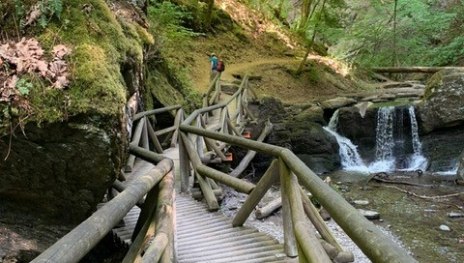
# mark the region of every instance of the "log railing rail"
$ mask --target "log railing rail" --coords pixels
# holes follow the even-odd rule
[[[250,195],[247,199],[232,222],[233,226],[242,226],[265,193],[280,178],[283,214],[285,251],[288,257],[299,257],[299,262],[349,262],[353,260],[353,255],[341,247],[332,235],[303,190],[301,186],[308,190],[322,204],[332,217],[371,260],[375,262],[417,262],[405,250],[392,241],[373,224],[364,217],[342,197],[315,174],[292,152],[285,148],[247,139],[241,137],[241,133],[233,130],[242,131],[246,120],[255,120],[248,108],[248,98],[253,92],[249,89],[247,76],[245,77],[237,92],[232,95],[228,100],[209,106],[217,101],[221,93],[216,78],[212,83],[207,95],[215,88],[212,98],[204,97],[204,108],[196,110],[184,120],[180,126],[179,151],[182,192],[190,192],[192,185],[191,176],[197,181],[210,210],[218,210],[218,204],[213,187],[216,181]],[[223,145],[234,145],[249,150],[271,155],[275,158],[268,170],[256,185],[212,168],[208,166],[203,157],[208,150],[208,144]],[[221,116],[218,127],[210,128],[206,124],[211,116]],[[324,240],[318,240],[310,225],[311,221]],[[225,128],[230,119],[232,124],[229,130]],[[231,105],[236,105],[236,112],[231,111]]]

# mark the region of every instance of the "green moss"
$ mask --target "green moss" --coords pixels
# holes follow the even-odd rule
[[[54,45],[61,44],[71,47],[72,51],[68,59],[71,75],[71,82],[70,87],[63,91],[39,91],[40,87],[35,91],[32,103],[38,113],[34,115],[37,121],[52,121],[69,116],[87,112],[114,115],[118,115],[127,97],[125,84],[120,71],[120,65],[129,59],[139,65],[143,62],[143,45],[155,42],[152,36],[137,24],[126,21],[122,18],[117,19],[104,0],[89,0],[85,3],[92,7],[90,12],[85,12],[82,7],[83,1],[66,1],[60,22],[56,21],[49,24],[37,38],[46,50],[51,50]]]
[[[436,73],[428,80],[424,93],[424,100],[428,100],[436,88],[442,86],[443,76],[443,72],[441,71]]]

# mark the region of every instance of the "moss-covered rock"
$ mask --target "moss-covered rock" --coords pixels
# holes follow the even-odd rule
[[[0,197],[2,204],[10,207],[21,208],[26,211],[37,212],[38,216],[70,222],[78,222],[90,214],[102,199],[105,192],[119,174],[125,157],[127,142],[124,108],[127,98],[142,85],[142,71],[145,45],[153,44],[154,40],[147,30],[124,14],[124,7],[120,7],[121,14],[116,15],[105,0],[87,0],[83,1],[63,1],[63,10],[59,19],[52,17],[45,28],[35,25],[25,28],[25,34],[35,36],[46,52],[50,52],[54,45],[63,44],[72,50],[67,60],[70,73],[70,85],[64,90],[49,89],[47,81],[31,74],[30,78],[34,85],[29,95],[32,110],[27,117],[19,116],[23,132],[15,131],[15,136],[0,136],[0,144],[2,185],[0,189]],[[27,9],[39,1],[22,2]],[[0,22],[2,27],[18,21]]]
[[[423,102],[419,106],[419,110],[422,127],[423,132],[428,133],[436,129],[447,127],[452,127],[460,125],[464,123],[464,70],[445,70],[434,74],[428,83],[426,89]]]

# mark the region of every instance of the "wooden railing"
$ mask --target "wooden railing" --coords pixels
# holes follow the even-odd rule
[[[227,101],[210,106],[221,94],[217,79],[211,86],[216,90],[210,100],[206,95],[204,108],[194,111],[180,126],[180,133],[179,150],[182,191],[187,192],[192,188],[191,175],[197,180],[210,210],[218,210],[218,204],[213,187],[217,181],[249,195],[247,199],[233,220],[233,226],[241,226],[272,184],[280,180],[281,188],[285,251],[289,257],[299,256],[300,262],[348,262],[353,260],[352,254],[344,250],[332,235],[303,190],[301,186],[308,190],[325,208],[333,218],[372,261],[377,262],[416,262],[405,250],[393,242],[372,223],[365,218],[341,196],[315,174],[294,154],[289,149],[251,140],[240,137],[246,120],[255,120],[248,108],[248,99],[252,93],[247,86],[247,78],[245,78],[237,91]],[[220,156],[217,150],[223,151],[228,147],[223,145],[235,145],[245,149],[270,155],[275,158],[262,178],[256,185],[207,166],[204,157],[205,153],[212,150]],[[208,126],[208,120],[213,116],[217,116],[221,113],[218,127]],[[316,228],[324,240],[318,240],[310,224]],[[232,105],[239,105],[236,112],[231,111]],[[210,146],[215,145],[218,149]]]
[[[138,122],[135,128],[129,148],[131,155],[127,160],[126,171],[132,171],[136,156],[157,165],[147,173],[130,181],[126,187],[121,181],[116,180],[113,185],[114,189],[120,192],[96,212],[32,261],[36,263],[41,262],[65,263],[77,262],[81,259],[106,235],[111,231],[136,204],[142,209],[132,236],[132,243],[123,260],[124,263],[133,262],[173,262],[174,255],[173,248],[173,205],[174,183],[174,166],[173,161],[162,156],[163,144],[170,147],[177,145],[178,128],[183,116],[183,111],[179,105],[140,113],[135,115],[131,121]],[[170,127],[156,131],[148,118],[152,115],[176,110],[174,124]],[[164,143],[159,140],[160,136],[164,136]],[[155,152],[151,151],[153,147]]]

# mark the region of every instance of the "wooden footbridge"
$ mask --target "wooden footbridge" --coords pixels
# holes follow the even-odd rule
[[[307,190],[321,203],[334,219],[373,262],[417,262],[406,251],[393,242],[315,174],[288,149],[261,142],[269,131],[268,124],[256,141],[244,137],[244,133],[247,123],[257,121],[247,106],[257,98],[245,77],[233,94],[223,91],[218,76],[212,83],[204,99],[204,106],[185,117],[180,105],[138,113],[131,120],[136,123],[129,148],[131,154],[126,165],[125,181],[116,181],[108,195],[108,200],[92,215],[31,262],[78,262],[104,237],[112,232],[128,248],[123,262],[183,262],[187,263],[225,262],[353,262],[353,254],[341,246],[331,233],[308,198]],[[279,243],[271,236],[243,225],[258,203],[270,187],[279,183],[281,188],[284,243]],[[238,178],[257,152],[269,155],[275,158],[257,185]],[[249,196],[231,221],[218,211],[224,185]],[[231,144],[249,151],[238,166],[228,173],[213,168],[214,164],[227,163],[231,158],[228,150]],[[176,119],[171,127],[159,129],[153,126],[156,114],[171,112]],[[195,201],[192,197],[203,198],[203,202]]]

